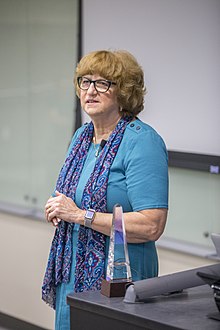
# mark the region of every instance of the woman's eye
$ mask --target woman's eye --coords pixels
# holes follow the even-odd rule
[[[83,80],[82,80],[81,84],[85,86],[89,85],[90,83],[90,81],[85,79]]]
[[[97,85],[101,87],[106,87],[104,88],[108,87],[108,83],[105,81],[97,81]]]

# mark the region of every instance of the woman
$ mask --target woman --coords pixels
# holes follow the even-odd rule
[[[99,290],[105,273],[110,231],[111,227],[113,206],[117,203],[123,206],[125,224],[132,275],[133,281],[158,275],[158,263],[155,242],[162,234],[166,223],[168,203],[168,172],[166,147],[162,139],[153,128],[139,120],[137,116],[143,109],[145,90],[143,72],[136,60],[131,54],[125,51],[95,51],[83,57],[76,68],[74,81],[77,94],[80,99],[82,108],[91,119],[90,123],[82,126],[74,135],[69,149],[67,158],[58,178],[55,194],[47,201],[45,208],[45,214],[47,221],[57,227],[53,241],[43,285],[43,299],[51,306],[56,309],[56,329],[69,329],[69,308],[66,303],[66,295],[72,291],[79,292],[87,290]]]

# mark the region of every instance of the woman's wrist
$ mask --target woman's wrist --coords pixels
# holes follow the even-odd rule
[[[77,223],[81,225],[84,225],[84,221],[86,212],[85,210],[81,210],[80,208],[80,211],[78,215]]]

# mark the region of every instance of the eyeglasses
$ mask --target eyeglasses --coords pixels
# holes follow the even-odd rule
[[[92,83],[93,83],[96,91],[102,93],[104,93],[108,91],[111,86],[111,85],[115,85],[117,84],[113,82],[108,80],[102,79],[95,80],[91,80],[85,77],[78,77],[77,79],[78,85],[81,90],[88,90],[91,84]]]

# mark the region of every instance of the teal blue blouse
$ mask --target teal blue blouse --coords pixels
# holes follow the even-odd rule
[[[107,196],[107,212],[112,213],[114,205],[118,203],[122,206],[124,212],[138,211],[146,209],[164,208],[168,208],[168,160],[167,151],[164,142],[158,133],[150,126],[144,123],[141,120],[137,119],[127,126],[117,154],[111,167],[108,181]],[[157,276],[158,272],[158,259],[154,241],[136,244],[132,243],[128,244],[128,248],[133,281],[147,278]],[[57,288],[56,307],[56,321],[57,329],[69,329],[67,328],[58,328],[58,321],[61,326],[67,316],[62,317],[61,309],[63,312],[62,301],[66,305],[65,298],[66,294],[73,290],[75,267],[75,258],[77,239],[79,226],[75,224],[73,234],[73,257],[70,284],[62,284]],[[99,146],[92,143],[90,147],[80,179],[76,193],[75,202],[79,208],[81,205],[82,193],[89,177],[94,167],[96,159],[95,154],[95,149]],[[74,135],[68,151],[70,151],[77,137],[82,132],[83,128],[82,126]],[[109,239],[107,236],[106,257],[106,262],[108,253]]]

